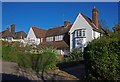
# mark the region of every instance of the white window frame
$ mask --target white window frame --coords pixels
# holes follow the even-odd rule
[[[59,36],[55,36],[55,41],[59,41],[63,40],[63,35],[57,35]]]
[[[84,29],[78,29],[80,30],[76,30],[75,33],[75,37],[85,37],[86,35],[86,30]]]
[[[53,37],[46,37],[46,42],[49,42],[53,41]]]

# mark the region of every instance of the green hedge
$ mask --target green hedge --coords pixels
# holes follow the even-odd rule
[[[116,34],[111,34],[108,36],[104,36],[99,39],[94,40],[88,44],[89,45],[85,48],[84,53],[84,57],[86,69],[86,79],[89,80],[91,79],[94,80],[92,79],[97,80],[116,80],[120,79],[119,76],[120,78],[120,39],[117,37],[120,35]]]

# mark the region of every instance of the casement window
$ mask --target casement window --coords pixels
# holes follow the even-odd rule
[[[83,41],[83,39],[81,38],[76,38],[76,45],[79,46],[77,45],[82,45]]]
[[[75,37],[85,37],[86,35],[85,31],[86,33],[85,29],[78,29],[80,30],[76,30],[75,33]]]
[[[53,41],[53,37],[47,37],[46,40],[46,42],[50,42]]]
[[[55,36],[55,41],[58,41],[63,40],[63,35],[57,35],[59,36]]]

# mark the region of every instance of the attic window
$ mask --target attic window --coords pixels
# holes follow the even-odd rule
[[[47,37],[46,40],[46,42],[50,42],[53,41],[53,37]]]
[[[76,30],[75,33],[75,37],[85,37],[86,36],[85,29],[78,29],[80,30]]]

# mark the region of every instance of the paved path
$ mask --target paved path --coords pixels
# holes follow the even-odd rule
[[[4,61],[4,62],[0,60],[0,73],[3,73],[12,74],[17,72],[18,66],[17,64],[12,62],[8,62]]]

